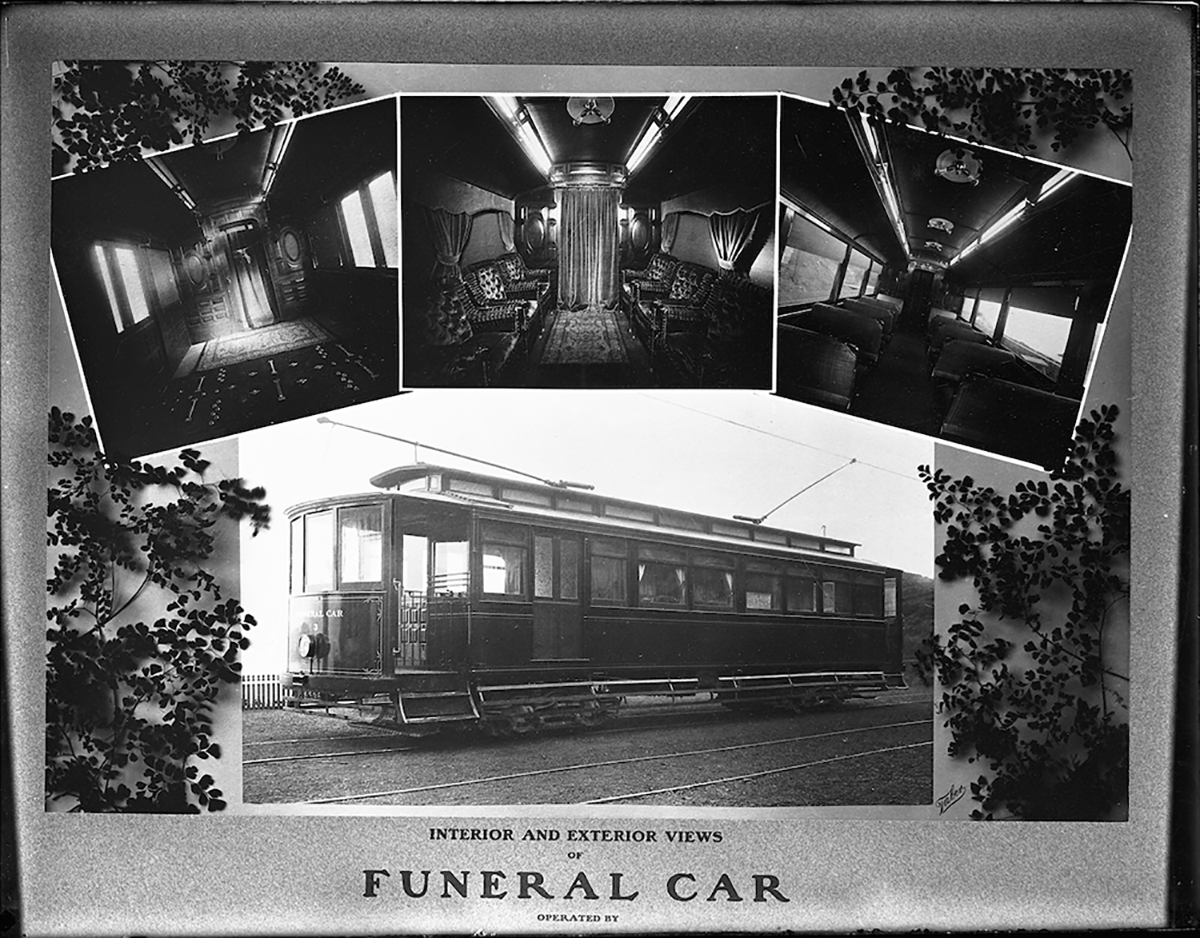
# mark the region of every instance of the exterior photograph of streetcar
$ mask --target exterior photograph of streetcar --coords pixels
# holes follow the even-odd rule
[[[561,431],[539,437],[501,430],[502,419],[521,398],[518,391],[483,401],[444,391],[422,392],[243,438],[243,473],[288,496],[277,530],[243,544],[244,598],[267,613],[247,655],[247,674],[272,669],[281,676],[284,713],[339,726],[358,725],[444,746],[484,739],[553,746],[566,732],[641,725],[692,706],[703,716],[798,718],[856,702],[908,695],[928,726],[930,698],[912,668],[919,615],[905,628],[906,584],[930,592],[932,528],[915,465],[929,459],[929,443],[870,427],[861,459],[847,453],[838,417],[765,395],[679,400],[639,394],[566,395],[541,402],[542,415]],[[246,802],[288,800],[287,762],[259,762],[245,752]],[[303,437],[307,479],[286,478],[279,459]],[[453,448],[456,424],[470,426],[471,460]],[[619,437],[603,431],[640,417],[660,420]],[[909,756],[924,765],[917,778],[932,771],[928,746],[916,742]],[[808,795],[776,793],[770,804],[808,804]],[[352,480],[372,460],[386,460],[368,479]],[[294,800],[321,801],[328,788]]]

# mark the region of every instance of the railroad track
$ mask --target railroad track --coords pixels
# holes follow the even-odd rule
[[[616,722],[603,728],[585,730],[589,738],[626,734],[632,731],[664,726],[681,727],[713,725],[746,719],[745,714],[728,710],[719,704],[703,702],[673,703],[623,707]],[[331,743],[344,747],[328,751],[303,752],[243,758],[242,766],[261,765],[406,752],[430,751],[430,745],[369,746],[361,748],[343,748],[362,740],[395,740],[408,738],[402,729],[378,733],[344,734],[332,736],[261,740],[243,743],[243,755],[272,746],[297,745],[301,746]],[[856,701],[863,708],[909,702],[895,695],[886,700],[872,699]],[[544,735],[549,738],[566,734],[560,731],[550,730]],[[753,719],[770,719],[774,714],[758,714]],[[486,744],[491,745],[493,740],[486,739]]]
[[[619,758],[572,763],[516,772],[500,773],[433,783],[307,800],[309,804],[367,803],[379,799],[392,799],[472,788],[485,792],[488,787],[515,782],[523,783],[555,776],[635,768],[642,764],[657,763],[660,767],[665,763],[705,757],[740,755],[800,744],[821,744],[837,740],[858,739],[885,731],[895,732],[933,726],[931,718],[835,730],[721,746],[713,746]],[[638,801],[650,797],[748,781],[853,760],[869,759],[877,756],[931,747],[931,739],[889,746],[870,746],[851,752],[793,761],[750,772],[720,773],[712,777],[674,785],[661,785],[648,788],[637,787],[614,794],[580,800],[578,804],[606,804]],[[478,803],[490,803],[486,794]]]

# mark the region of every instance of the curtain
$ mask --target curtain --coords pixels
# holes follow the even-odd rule
[[[569,187],[558,191],[561,208],[561,222],[559,264],[559,301],[570,308],[585,305],[613,306],[619,301],[619,259],[618,212],[621,190],[610,187]]]
[[[497,219],[500,239],[503,247],[504,253],[511,253],[515,250],[514,235],[514,221],[513,216],[506,212],[497,212]]]
[[[458,280],[460,276],[459,263],[470,236],[472,219],[469,213],[450,213],[443,209],[426,209],[426,217],[437,259],[433,272],[434,280]]]
[[[674,244],[678,230],[680,215],[677,211],[666,216],[662,223],[660,242],[660,249],[662,253],[669,254]]]
[[[752,240],[762,213],[761,209],[756,209],[749,212],[740,209],[728,214],[714,214],[709,217],[711,235],[719,265],[722,270],[733,270]]]

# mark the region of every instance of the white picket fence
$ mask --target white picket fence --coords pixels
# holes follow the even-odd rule
[[[256,674],[254,675],[243,675],[241,679],[242,697],[242,709],[279,709],[285,707],[285,695],[280,674]]]

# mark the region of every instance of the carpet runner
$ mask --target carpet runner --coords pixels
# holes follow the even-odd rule
[[[571,311],[564,309],[557,310],[541,359],[542,365],[588,365],[627,364],[629,359],[621,338],[615,312],[599,307],[589,307],[582,310]]]
[[[307,320],[275,324],[248,332],[208,341],[193,371],[205,372],[280,353],[311,346],[330,340],[332,336],[317,323]]]

